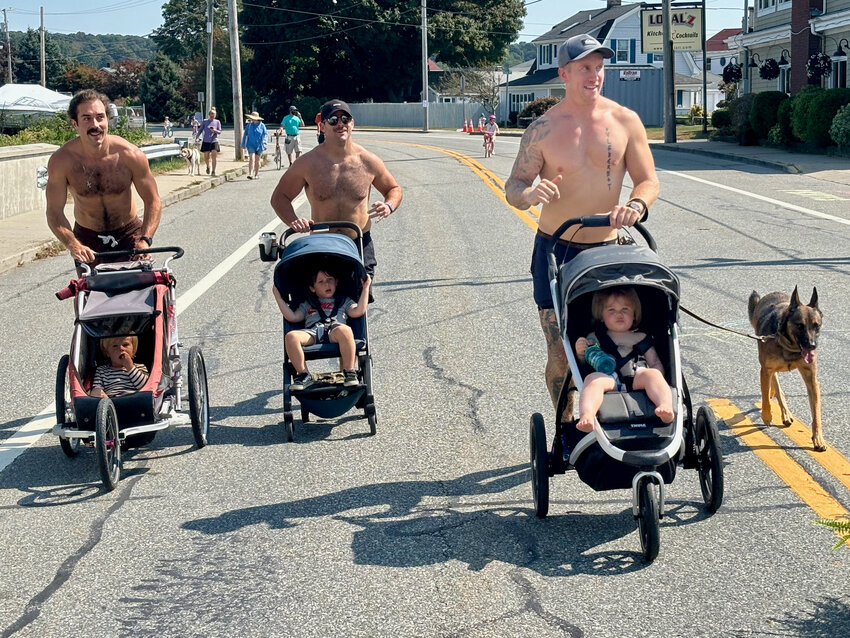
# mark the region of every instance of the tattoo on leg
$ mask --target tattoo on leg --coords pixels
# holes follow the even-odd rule
[[[610,129],[606,129],[607,156],[606,173],[606,177],[608,188],[610,191],[612,187],[611,173],[612,161],[612,146],[610,138]]]

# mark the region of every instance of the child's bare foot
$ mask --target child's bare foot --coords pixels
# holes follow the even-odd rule
[[[590,432],[593,430],[594,416],[581,416],[579,420],[576,425],[577,429],[582,432]]]
[[[654,410],[655,415],[665,423],[671,423],[674,418],[674,412],[671,407],[663,406],[659,406]]]

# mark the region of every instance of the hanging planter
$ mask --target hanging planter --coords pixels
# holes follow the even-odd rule
[[[832,61],[829,55],[819,52],[810,56],[807,61],[806,66],[807,76],[811,78],[819,79],[823,77],[828,77],[831,73],[831,66]]]
[[[741,64],[730,62],[723,69],[722,75],[724,83],[732,83],[740,81],[743,76]]]
[[[768,58],[759,67],[759,76],[763,79],[768,80],[772,80],[778,77],[780,72],[780,68],[778,62],[772,58]]]

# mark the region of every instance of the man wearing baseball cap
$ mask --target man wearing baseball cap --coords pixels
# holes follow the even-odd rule
[[[376,264],[375,252],[370,231],[373,221],[378,222],[392,214],[402,202],[402,190],[381,159],[352,140],[354,121],[350,108],[343,100],[330,100],[320,108],[321,120],[319,125],[325,137],[323,142],[297,159],[281,178],[271,198],[271,204],[280,219],[297,232],[308,232],[313,222],[348,221],[358,224],[363,232],[363,258],[367,273],[373,278]],[[304,189],[311,208],[311,220],[298,217],[291,203]],[[382,199],[369,205],[369,198],[373,187],[382,195]]]
[[[549,286],[546,258],[546,245],[556,229],[569,219],[589,215],[609,216],[609,227],[570,229],[569,242],[556,243],[556,257],[559,264],[568,261],[587,248],[617,241],[618,229],[647,219],[649,206],[658,198],[659,185],[644,126],[636,113],[603,96],[604,60],[614,57],[614,51],[587,33],[568,38],[558,49],[558,75],[565,85],[565,98],[529,125],[521,141],[519,151],[505,188],[508,202],[519,209],[542,205],[532,260],[534,295],[547,345],[546,383],[553,403],[557,406],[566,372],[567,361],[559,333]],[[628,200],[622,205],[619,196],[627,172],[633,184]],[[565,413],[569,418],[573,406],[570,400]]]
[[[296,160],[300,156],[302,151],[301,147],[300,132],[300,128],[304,126],[304,122],[297,108],[294,105],[289,107],[289,114],[282,119],[281,126],[285,131],[284,149],[289,161],[291,167],[293,163],[292,153],[294,152]]]

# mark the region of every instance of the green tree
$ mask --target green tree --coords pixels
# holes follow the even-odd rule
[[[180,95],[179,90],[181,81],[179,67],[163,55],[158,53],[151,62],[147,64],[140,78],[139,97],[145,105],[148,119],[156,121],[162,120],[166,115],[175,119],[187,111],[187,107]]]
[[[504,61],[510,66],[514,66],[525,61],[534,59],[536,56],[536,46],[530,42],[518,42],[509,44],[507,56]]]
[[[349,100],[419,101],[421,88],[421,51],[419,46],[420,4],[419,0],[368,0],[340,5],[312,0],[258,0],[244,6],[239,22],[244,28],[243,43],[254,50],[254,58],[246,68],[246,85],[254,87],[259,98],[277,104],[288,102],[295,96],[342,97]],[[428,48],[430,54],[451,67],[483,67],[495,65],[501,61],[509,44],[519,31],[525,11],[521,0],[437,0],[429,4]]]
[[[151,34],[151,38],[161,52],[174,61],[180,62],[199,57],[206,57],[207,47],[206,20],[206,3],[201,0],[170,0],[162,7],[163,24]],[[225,6],[220,6],[214,9],[214,22],[219,31],[216,36],[224,36],[221,32],[222,25],[227,25]],[[227,5],[221,1],[216,4]]]
[[[34,84],[39,83],[41,78],[40,65],[40,37],[38,31],[34,29],[28,29],[20,39],[13,59],[14,75],[17,83]],[[45,36],[45,63],[46,85],[55,86],[64,72],[67,64],[51,34],[46,31]]]
[[[75,93],[82,89],[93,89],[105,93],[112,99],[113,96],[108,92],[110,78],[106,72],[94,68],[88,65],[80,63],[70,65],[54,85],[56,90],[71,93]]]
[[[109,97],[114,100],[120,98],[135,98],[139,96],[141,78],[146,66],[146,62],[142,61],[125,59],[110,66],[111,71],[108,75],[108,80],[106,92]]]

